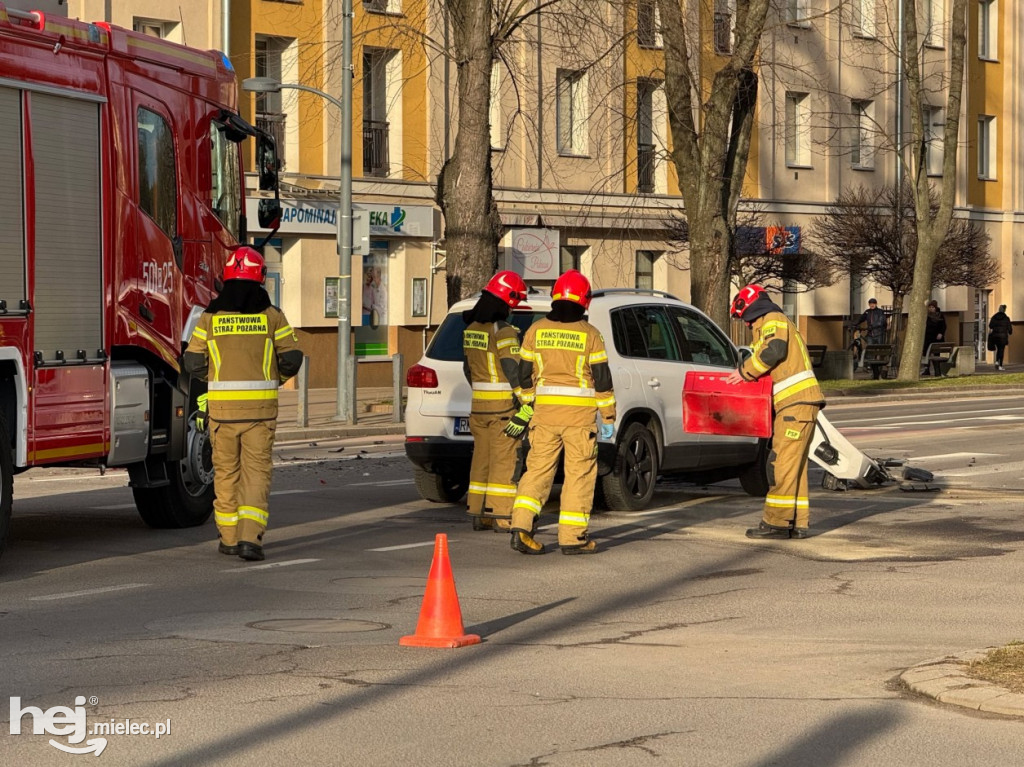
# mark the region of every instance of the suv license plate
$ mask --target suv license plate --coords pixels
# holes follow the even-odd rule
[[[456,417],[454,425],[454,435],[467,435],[471,433],[469,425],[469,417]]]

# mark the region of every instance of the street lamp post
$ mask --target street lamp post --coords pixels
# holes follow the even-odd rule
[[[340,189],[338,214],[336,218],[337,246],[339,258],[338,327],[337,356],[337,399],[335,420],[347,422],[351,420],[350,408],[352,403],[353,383],[350,366],[353,359],[351,351],[351,273],[352,251],[352,186],[351,145],[352,141],[351,112],[345,105],[351,103],[351,67],[343,72],[342,100],[340,100],[321,90],[300,84],[287,84],[268,77],[255,77],[243,79],[242,86],[244,90],[257,93],[278,92],[283,89],[292,89],[316,94],[335,106],[339,111],[341,127],[340,173],[339,178]],[[347,16],[349,29],[345,35],[348,49],[347,61],[351,61],[351,17]],[[351,10],[351,0],[344,0],[344,4]]]

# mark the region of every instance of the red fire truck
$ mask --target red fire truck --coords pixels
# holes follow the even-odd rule
[[[194,425],[195,401],[205,385],[185,379],[178,361],[197,318],[214,294],[215,282],[232,248],[246,239],[240,142],[256,139],[261,189],[277,189],[273,141],[238,116],[236,109],[237,83],[230,61],[219,52],[195,50],[103,23],[91,24],[0,6],[0,551],[6,539],[12,510],[13,474],[35,466],[126,467],[139,514],[148,525],[160,528],[195,526],[207,520],[212,511],[213,477],[208,440]],[[280,215],[278,202],[261,200],[261,227]]]

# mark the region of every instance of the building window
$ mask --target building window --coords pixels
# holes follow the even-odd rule
[[[723,55],[731,54],[733,43],[733,30],[734,0],[716,0],[715,4],[713,36],[715,53]]]
[[[981,115],[978,119],[978,136],[977,145],[978,167],[978,178],[985,180],[995,180],[996,176],[996,120],[995,116]]]
[[[659,254],[653,251],[641,250],[636,252],[635,273],[635,287],[639,289],[654,290],[654,264]]]
[[[587,119],[589,108],[588,77],[585,71],[557,70],[557,108],[556,113],[558,149],[559,154],[580,156],[586,155],[588,150]]]
[[[785,122],[786,162],[788,166],[803,167],[810,167],[811,163],[810,148],[810,118],[809,95],[805,93],[799,93],[787,92],[785,106]]]
[[[925,44],[934,47],[943,47],[943,40],[942,29],[944,21],[944,0],[924,0],[924,9],[925,15],[923,27],[925,31]]]
[[[786,0],[786,22],[791,25],[804,27],[809,26],[808,20],[808,0]]]
[[[874,106],[872,101],[854,100],[851,103],[852,122],[851,139],[851,163],[855,168],[866,169],[874,169],[874,149],[873,145],[874,125]]]
[[[853,34],[860,37],[871,38],[875,37],[875,4],[876,0],[852,0],[852,17]]]
[[[998,57],[997,14],[997,0],[979,0],[978,13],[978,57],[984,59],[994,60]]]
[[[281,93],[279,92],[255,93],[256,127],[274,138],[278,156],[279,168],[284,169],[286,165],[286,115],[283,110]],[[278,81],[283,81],[282,53],[288,45],[277,38],[257,37],[254,42],[255,48],[254,73],[256,77],[268,77]]]
[[[169,40],[179,43],[183,43],[180,22],[162,20],[150,18],[145,18],[135,17],[133,20],[133,30],[140,33],[150,36]]]
[[[571,269],[579,271],[582,256],[587,249],[585,245],[565,245],[560,247],[560,274]]]
[[[637,189],[638,193],[653,193],[655,189],[655,170],[656,166],[654,136],[654,94],[658,87],[659,83],[649,80],[639,80],[637,90],[637,166],[638,170]]]
[[[500,62],[496,61],[492,63],[490,83],[490,107],[489,111],[490,143],[491,148],[501,150],[505,149],[505,126],[502,118]]]
[[[922,113],[924,132],[926,173],[931,176],[941,176],[943,172],[944,138],[944,113],[942,108],[925,106]]]
[[[369,12],[378,13],[401,14],[401,0],[363,0],[363,9]]]
[[[365,48],[363,55],[363,172],[365,176],[387,177],[390,173],[390,136],[388,116],[389,90],[388,74],[390,61],[395,57],[395,51]]]
[[[656,0],[637,0],[637,42],[641,47],[662,48],[662,39],[660,29],[660,19],[658,7]]]

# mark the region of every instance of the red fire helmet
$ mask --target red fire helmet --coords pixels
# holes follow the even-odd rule
[[[591,286],[589,281],[583,274],[576,270],[568,270],[559,277],[554,284],[551,295],[553,300],[565,300],[580,304],[585,310],[589,307],[591,300]]]
[[[263,257],[253,248],[243,245],[232,252],[224,269],[222,277],[222,281],[235,280],[244,280],[257,282],[261,284],[265,282],[267,270]]]
[[[527,286],[520,275],[512,271],[500,271],[493,276],[483,289],[505,302],[511,309],[515,309],[527,296]]]
[[[758,299],[762,295],[766,293],[765,289],[758,285],[754,284],[749,284],[740,290],[733,299],[730,311],[731,316],[738,318],[742,318],[748,307]]]

